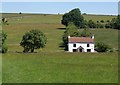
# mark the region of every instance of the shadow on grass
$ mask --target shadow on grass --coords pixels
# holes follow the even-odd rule
[[[60,43],[59,46],[60,50],[62,50],[67,51],[68,49],[68,47],[63,44],[65,43]]]
[[[16,53],[24,54],[28,54],[39,53],[37,52],[27,52],[27,53],[16,51]]]
[[[56,28],[59,30],[66,30],[66,28]]]

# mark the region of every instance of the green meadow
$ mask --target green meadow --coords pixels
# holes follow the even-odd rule
[[[2,78],[2,82],[5,83],[117,83],[118,81],[118,56],[117,51],[108,53],[70,53],[63,50],[60,46],[62,42],[62,36],[65,30],[65,26],[61,24],[62,15],[40,14],[14,14],[10,13],[12,14],[3,14],[3,17],[6,17],[8,21],[9,25],[3,25],[2,28],[7,34],[8,36],[6,42],[6,43],[8,47],[9,48],[7,53],[2,55],[2,71],[3,69]],[[35,50],[36,53],[26,54],[22,53],[23,49],[19,44],[25,32],[29,31],[32,29],[38,29],[45,33],[47,37],[47,43],[45,48],[41,49]],[[95,42],[99,42],[101,41],[109,45],[114,49],[117,50],[118,48],[118,30],[112,29],[92,29],[90,30],[95,36]],[[95,15],[84,15],[85,20],[89,20],[91,19],[95,21],[102,20],[106,21],[116,17],[116,16]],[[82,31],[83,29],[79,30]]]

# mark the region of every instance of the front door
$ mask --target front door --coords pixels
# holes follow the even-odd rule
[[[79,52],[83,52],[83,49],[79,49]]]

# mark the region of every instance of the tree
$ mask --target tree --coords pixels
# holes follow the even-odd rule
[[[96,23],[94,21],[90,20],[88,22],[88,27],[91,28],[96,28]]]
[[[19,14],[22,14],[22,12],[19,12]]]
[[[20,44],[24,49],[23,52],[26,53],[30,52],[28,51],[34,52],[34,49],[44,48],[47,41],[47,39],[43,32],[42,32],[38,30],[32,30],[30,31],[25,33],[25,36],[24,34],[22,40]]]
[[[70,22],[73,22],[74,23],[76,27],[81,27],[79,28],[84,27],[84,19],[82,15],[81,14],[81,10],[80,12],[79,8],[77,8],[72,10],[68,13],[66,13],[62,16],[62,20],[61,23],[66,26],[68,26],[69,21]]]
[[[104,20],[99,21],[102,23],[104,23]]]
[[[4,25],[8,25],[8,22],[6,18],[2,18],[2,24]]]
[[[88,37],[92,36],[92,32],[91,34],[89,28],[83,28],[85,29],[81,32],[81,36],[84,37]]]
[[[2,34],[0,36],[3,36],[1,37],[2,39],[2,43],[0,43],[1,46],[2,44],[1,48],[2,46],[2,53],[6,53],[8,49],[8,48],[5,43],[5,41],[7,38],[7,34],[6,33],[2,31]]]
[[[104,25],[99,22],[96,24],[96,28],[104,28]]]
[[[7,34],[3,31],[2,32],[2,44],[4,44],[4,43],[7,38]]]
[[[63,38],[63,44],[65,48],[66,51],[68,47],[67,48],[68,40],[68,36],[75,37],[81,36],[80,35],[80,33],[78,29],[74,24],[73,22],[69,22],[69,23],[64,33]]]
[[[120,15],[118,15],[116,20],[114,21],[113,26],[114,29],[120,29]]]
[[[110,22],[110,20],[105,21],[108,22]]]
[[[95,49],[99,52],[106,52],[110,50],[111,48],[109,46],[102,42],[98,42],[95,47]]]
[[[105,24],[105,28],[112,28],[112,24],[113,23],[109,22]]]

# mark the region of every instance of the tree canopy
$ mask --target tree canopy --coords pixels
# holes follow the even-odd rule
[[[85,29],[81,32],[81,36],[84,37],[91,37],[92,35],[92,34],[89,29],[90,28],[83,28]]]
[[[61,23],[66,26],[68,26],[69,21],[70,22],[73,22],[74,23],[76,27],[83,27],[84,25],[84,19],[82,15],[81,14],[81,10],[80,12],[79,8],[76,8],[70,11],[71,12],[66,13],[63,15]]]
[[[112,48],[111,48],[106,44],[102,42],[98,42],[95,46],[95,49],[99,52],[105,52],[109,51],[112,52]]]
[[[5,43],[6,38],[7,40],[7,35],[4,31],[0,32],[3,34],[0,34],[0,35],[2,39],[2,43],[0,43],[0,45],[3,45],[1,46],[0,47],[2,47],[2,51],[1,49],[2,53],[6,53],[8,49],[8,48]]]
[[[120,15],[118,15],[117,18],[113,24],[113,28],[116,29],[120,29]]]
[[[42,32],[38,30],[32,30],[30,31],[25,33],[25,36],[24,34],[22,40],[20,44],[24,49],[23,52],[28,53],[26,52],[32,51],[30,52],[34,52],[34,49],[44,48],[47,41],[47,39],[43,32]]]

